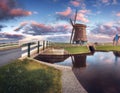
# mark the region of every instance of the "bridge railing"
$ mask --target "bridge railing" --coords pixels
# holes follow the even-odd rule
[[[22,54],[21,57],[30,57],[36,54],[39,54],[40,52],[41,51],[46,50],[44,49],[50,46],[50,41],[33,41],[35,42],[30,42],[22,44],[21,49]]]

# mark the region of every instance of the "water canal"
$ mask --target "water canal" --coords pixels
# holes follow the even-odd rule
[[[96,52],[92,54],[84,54],[69,56],[50,56],[40,55],[35,58],[39,60],[40,60],[54,64],[69,66],[71,66],[74,73],[77,78],[82,85],[88,92],[89,93],[120,93],[120,52]]]

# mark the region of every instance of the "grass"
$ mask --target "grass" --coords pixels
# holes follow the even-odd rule
[[[101,51],[99,50],[104,51],[120,51],[120,46],[116,46],[108,45],[98,45],[100,46],[96,46],[96,50]]]
[[[73,46],[69,47],[65,47],[64,49],[70,53],[70,54],[74,54],[87,53],[89,52],[88,48],[85,46]]]
[[[67,43],[55,43],[51,45],[53,48],[60,48],[64,49],[70,53],[70,54],[74,54],[87,53],[89,52],[89,48],[88,50],[87,46],[74,45]]]
[[[11,63],[0,68],[0,93],[61,93],[61,75],[60,71],[54,68],[46,66],[28,59],[23,59],[25,60],[17,60]]]

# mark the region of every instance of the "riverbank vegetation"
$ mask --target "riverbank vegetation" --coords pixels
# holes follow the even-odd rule
[[[90,52],[88,48],[86,47],[88,46],[83,46],[74,44],[64,43],[54,43],[50,46],[53,48],[58,48],[59,49],[60,48],[65,49],[68,53],[73,54],[87,53],[89,53]]]
[[[17,60],[9,64],[2,67],[0,67],[0,93],[61,93],[61,72],[58,70],[52,67],[49,67],[45,65],[39,63],[32,60],[26,59],[22,60]]]
[[[88,53],[90,52],[88,48],[86,47],[88,46],[73,46],[75,47],[72,46],[70,47],[65,47],[64,49],[70,53],[71,54],[75,54]]]
[[[96,50],[101,51],[120,51],[120,46],[107,45],[99,45],[95,46],[96,48]]]
[[[80,45],[65,43],[53,43],[52,46],[54,48],[63,48],[71,54],[75,54],[88,53],[90,52],[87,46],[85,45]],[[104,43],[106,44],[101,44],[95,45],[95,50],[98,51],[120,51],[120,45],[116,46],[113,46],[112,43]]]

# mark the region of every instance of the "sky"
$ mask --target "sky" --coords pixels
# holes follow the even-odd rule
[[[70,19],[74,20],[75,13],[76,9],[78,11],[76,24],[77,23],[83,24],[87,25],[86,31],[88,40],[88,42],[110,42],[112,41],[115,34],[120,34],[120,0],[0,0],[0,40],[12,39],[21,40],[42,40],[40,39],[49,40],[55,42],[69,42],[72,29],[72,27],[70,23]]]

